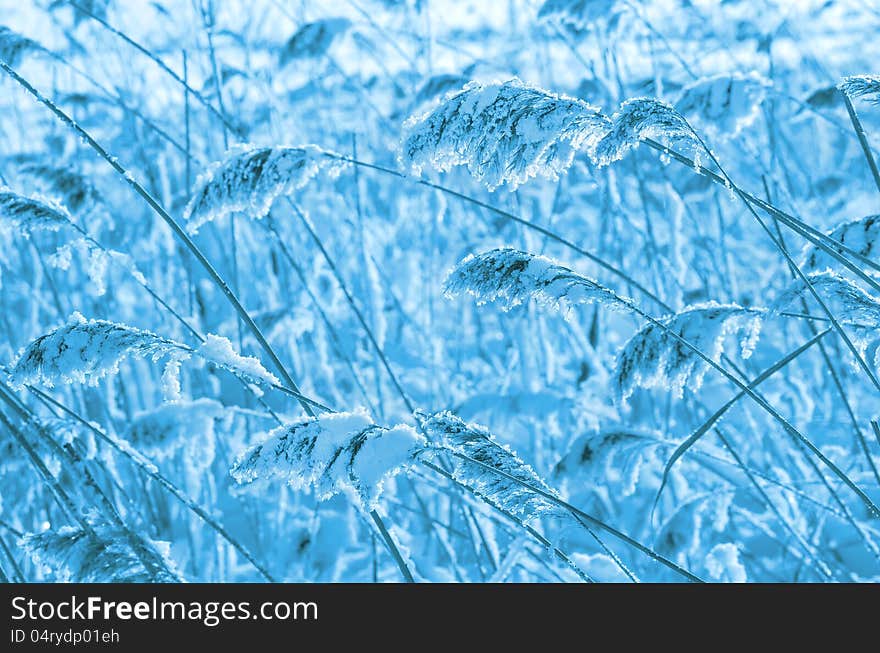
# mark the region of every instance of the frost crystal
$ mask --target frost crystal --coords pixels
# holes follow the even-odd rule
[[[72,261],[73,252],[78,252],[85,260],[85,271],[91,283],[86,288],[87,292],[94,297],[100,297],[106,293],[106,278],[108,266],[111,259],[115,260],[135,274],[137,272],[129,256],[118,252],[105,250],[95,245],[94,241],[83,238],[78,238],[59,247],[48,259],[49,264],[63,270],[68,270]]]
[[[68,323],[38,338],[25,348],[13,366],[10,376],[12,383],[19,387],[30,383],[41,382],[51,387],[58,381],[96,384],[104,376],[116,372],[121,361],[129,356],[150,357],[155,360],[166,355],[187,356],[186,348],[180,344],[152,333],[121,324],[100,320],[86,320],[80,313],[74,313]]]
[[[431,415],[421,414],[417,415],[426,434],[439,450],[446,450],[465,457],[449,456],[454,478],[498,506],[525,521],[549,514],[559,514],[563,512],[557,504],[508,477],[512,477],[552,496],[558,496],[556,492],[545,483],[535,471],[506,446],[498,443],[485,427],[467,423],[448,411]],[[494,473],[492,469],[498,470],[504,474]]]
[[[445,293],[450,297],[463,292],[471,293],[481,303],[500,301],[505,309],[510,309],[531,297],[567,311],[575,304],[587,304],[598,302],[620,308],[626,308],[626,302],[612,291],[594,281],[556,263],[547,257],[530,254],[509,248],[499,248],[465,258],[448,274],[445,284]]]
[[[670,390],[675,397],[681,397],[685,386],[693,392],[699,389],[708,367],[693,351],[669,333],[673,332],[695,347],[713,361],[718,362],[723,352],[724,341],[728,336],[741,333],[740,342],[742,358],[749,357],[758,338],[765,310],[711,302],[691,306],[678,313],[660,320],[669,331],[650,323],[637,332],[624,346],[618,356],[613,380],[618,400],[624,402],[637,387],[648,388],[661,387]]]
[[[164,401],[176,401],[181,399],[180,365],[180,361],[175,359],[171,359],[166,362],[161,379],[161,389]]]
[[[198,180],[195,191],[184,213],[188,230],[193,234],[204,224],[232,212],[246,211],[251,218],[261,219],[268,213],[274,200],[279,196],[302,187],[322,169],[337,169],[340,163],[331,154],[313,145],[298,147],[268,147],[258,148],[243,146],[231,149],[224,160],[216,163]]]
[[[612,119],[612,126],[597,144],[594,153],[594,162],[599,166],[606,166],[620,159],[631,149],[636,147],[644,138],[658,139],[665,143],[670,144],[681,142],[699,148],[699,141],[685,119],[670,105],[652,98],[633,98],[622,103]]]
[[[756,73],[747,74],[721,74],[701,79],[684,88],[675,103],[675,107],[678,112],[693,119],[715,136],[723,138],[733,138],[743,129],[751,125],[759,115],[760,104],[765,98],[770,82]]]
[[[875,104],[880,103],[880,75],[861,75],[845,77],[838,85],[838,89],[851,98],[859,98],[864,97]]]
[[[278,480],[297,488],[313,487],[320,497],[327,498],[341,491],[353,494],[363,507],[373,508],[381,493],[384,480],[407,467],[425,444],[424,438],[409,426],[399,425],[389,429],[376,425],[362,409],[354,412],[329,414],[277,428],[270,432],[261,443],[243,452],[233,465],[231,473],[236,482],[243,485]]]
[[[840,243],[848,248],[869,259],[878,259],[876,255],[880,249],[880,215],[870,215],[860,219],[844,222],[838,225],[825,234],[830,238]],[[839,261],[815,245],[810,244],[805,248],[802,258],[802,270],[821,270],[831,267],[840,267]],[[843,250],[835,248],[839,254],[844,254]]]
[[[23,231],[39,229],[55,231],[71,223],[71,217],[65,209],[46,198],[37,196],[33,197],[26,197],[16,193],[5,187],[0,187],[0,219],[7,221],[16,227]]]
[[[440,105],[422,116],[410,118],[405,126],[400,158],[402,163],[417,171],[427,165],[444,172],[458,165],[466,165],[470,173],[492,190],[506,183],[511,190],[538,174],[553,180],[571,165],[575,152],[582,148],[590,148],[604,134],[608,121],[596,108],[578,99],[553,94],[514,80],[484,85],[472,82],[458,92],[448,96]]]

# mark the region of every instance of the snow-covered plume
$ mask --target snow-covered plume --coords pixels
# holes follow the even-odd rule
[[[880,250],[880,215],[870,215],[859,219],[845,222],[836,226],[826,234],[830,238],[840,243],[849,249],[869,259],[878,259],[877,255]],[[813,271],[839,267],[840,263],[833,257],[815,245],[809,244],[804,250],[802,258],[802,269]],[[837,249],[838,253],[843,254],[843,250]]]
[[[165,356],[179,360],[187,359],[194,354],[249,381],[277,385],[279,380],[264,368],[256,358],[241,356],[234,351],[229,339],[209,333],[204,343],[195,350],[184,344],[128,325],[95,319],[87,320],[79,313],[74,313],[68,323],[39,337],[25,347],[12,367],[9,380],[17,387],[40,381],[51,388],[57,381],[94,384],[102,378],[117,371],[120,363],[131,355],[156,361]]]
[[[620,10],[620,4],[618,0],[545,0],[538,12],[538,18],[544,20],[555,20],[580,29],[586,29],[592,26],[596,22],[610,18],[613,14]]]
[[[488,430],[481,426],[468,423],[448,411],[428,415],[421,413],[416,414],[425,433],[437,449],[459,455],[447,456],[454,478],[490,502],[524,521],[547,515],[564,513],[557,504],[522,484],[526,484],[552,496],[557,496],[556,491],[549,487],[534,470],[505,445],[498,443]],[[504,474],[495,473],[492,469],[498,470]],[[507,476],[517,479],[520,484]]]
[[[622,158],[629,150],[638,146],[643,139],[651,138],[668,145],[680,143],[699,149],[699,142],[692,128],[676,109],[668,104],[653,98],[634,98],[624,101],[612,118],[612,126],[596,145],[594,155],[594,162],[600,166],[606,166]]]
[[[320,20],[302,25],[286,43],[279,58],[279,62],[281,66],[298,59],[309,57],[314,58],[322,56],[328,52],[334,41],[345,34],[351,26],[351,21],[342,17],[334,17]]]
[[[838,85],[839,90],[851,98],[859,98],[863,97],[876,104],[880,102],[880,75],[857,75],[843,78]]]
[[[327,498],[340,492],[348,492],[365,508],[374,508],[382,491],[384,481],[407,467],[425,446],[425,439],[409,426],[399,425],[389,429],[375,424],[364,410],[329,414],[276,428],[267,434],[263,441],[242,453],[233,464],[231,474],[239,485],[257,484],[260,488],[268,481],[286,482],[296,489],[312,487],[320,498]]]
[[[231,149],[223,160],[214,164],[198,179],[194,193],[185,210],[184,216],[187,221],[187,229],[193,234],[204,224],[232,212],[247,212],[249,217],[259,219],[268,213],[274,200],[279,196],[301,188],[323,169],[337,170],[340,164],[331,154],[314,145],[305,145],[298,147],[258,147],[242,146]]]
[[[716,75],[700,79],[684,88],[675,103],[675,107],[678,112],[689,117],[714,136],[722,138],[733,138],[743,129],[753,124],[760,112],[760,105],[764,99],[771,83],[756,72],[747,74],[737,73]]]
[[[618,355],[613,381],[618,400],[624,402],[636,388],[666,388],[676,397],[681,397],[685,386],[694,392],[700,388],[708,367],[693,350],[671,335],[671,331],[698,349],[711,360],[718,362],[723,352],[724,342],[728,336],[738,335],[742,358],[749,358],[757,341],[766,310],[709,302],[690,306],[678,313],[659,320],[667,329],[650,322],[628,340]]]
[[[569,168],[577,150],[591,148],[607,129],[608,121],[596,108],[581,100],[555,94],[525,84],[517,79],[483,85],[472,81],[459,91],[448,96],[435,108],[423,115],[410,118],[405,125],[400,157],[402,164],[418,172],[426,165],[444,172],[458,165],[466,165],[470,173],[492,190],[505,183],[512,190],[536,175],[553,179]]]
[[[4,187],[0,187],[0,221],[6,222],[25,232],[32,230],[56,230],[71,223],[71,217],[65,209],[47,198],[37,196],[31,197],[24,196]]]
[[[56,381],[83,383],[88,381],[93,384],[105,376],[116,372],[121,361],[130,356],[147,357],[157,360],[166,355],[187,355],[187,350],[183,345],[144,330],[103,320],[86,320],[80,313],[74,313],[68,323],[36,339],[23,350],[11,371],[10,380],[16,386],[39,382],[51,387]]]
[[[509,248],[498,248],[464,258],[449,274],[445,282],[445,292],[449,297],[466,292],[476,297],[479,303],[498,302],[507,310],[532,297],[541,302],[569,311],[573,305],[597,302],[620,308],[627,308],[627,303],[612,291],[593,280],[578,274],[546,257],[527,253]]]
[[[78,526],[66,526],[53,531],[25,535],[21,540],[21,546],[25,553],[57,582],[114,583],[122,582],[129,583],[159,582],[172,583],[181,582],[175,564],[170,558],[169,546],[165,543],[139,538],[133,543],[131,534],[124,533],[118,527],[106,523],[91,514],[86,519],[94,534]],[[143,557],[150,561],[151,570],[144,568]],[[137,545],[138,553],[134,549],[133,544]]]

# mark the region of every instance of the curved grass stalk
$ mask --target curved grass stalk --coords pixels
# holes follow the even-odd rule
[[[849,478],[847,474],[821,452],[811,441],[752,389],[689,342],[635,305],[632,306],[633,311],[668,334],[677,341],[692,351],[705,363],[720,373],[769,414],[783,427],[785,431],[808,449],[859,497],[872,514],[880,519],[880,508]]]
[[[411,414],[415,412],[415,408],[390,366],[382,348],[378,343],[372,331],[350,293],[336,266],[310,222],[308,218],[290,198],[285,198],[315,243],[332,272],[347,301],[359,322],[381,362],[397,392]],[[382,534],[386,544],[392,550],[399,567],[402,559],[394,546],[393,539],[387,538]],[[381,519],[377,513],[370,515],[378,525]],[[408,572],[404,574],[403,567],[401,571],[406,579]]]
[[[22,572],[20,567],[15,559],[13,554],[6,543],[4,538],[0,536],[0,548],[8,560],[12,571],[11,577],[2,578],[1,582],[8,583],[10,582],[25,583],[26,581],[25,577]]]
[[[273,235],[283,256],[294,270],[302,285],[318,313],[321,320],[324,324],[338,354],[348,369],[364,400],[372,413],[378,414],[370,399],[362,380],[357,372],[351,359],[342,348],[336,330],[323,309],[314,293],[309,286],[302,267],[298,264],[272,222],[270,217],[266,218],[266,229]]]
[[[759,495],[784,527],[795,539],[804,552],[816,563],[823,575],[830,578],[832,573],[829,567],[814,548],[804,539],[781,513],[758,482],[754,475],[747,467],[742,459],[729,442],[727,436],[718,428],[716,432],[723,445],[733,457]]]
[[[168,570],[160,560],[144,546],[143,541],[135,535],[122,519],[115,508],[89,471],[82,460],[71,445],[61,446],[44,431],[44,427],[27,410],[20,407],[8,396],[4,387],[0,396],[10,407],[18,413],[21,419],[35,427],[37,431],[61,457],[79,469],[83,476],[85,485],[94,493],[110,521],[116,525],[125,536],[133,552],[148,574],[155,580],[167,576]],[[39,458],[25,437],[8,419],[0,410],[0,419],[27,454],[31,461],[53,490],[54,494],[68,510],[76,505]],[[80,510],[71,514],[89,538],[102,541],[88,521],[82,518]]]
[[[408,583],[415,583],[414,578],[391,535],[387,529],[382,519],[376,510],[374,509],[370,511],[370,516],[379,531],[382,538],[405,580]]]
[[[4,412],[0,410],[0,421],[26,453],[31,463],[43,481],[49,488],[54,499],[61,509],[71,520],[76,522],[83,530],[92,536],[97,537],[90,525],[82,517],[72,499],[54,477],[34,450],[21,433],[11,422]]]
[[[117,105],[137,118],[160,137],[185,156],[189,156],[187,149],[166,131],[152,120],[146,116],[139,110],[126,104],[123,99],[98,81],[88,73],[68,61],[63,57],[51,51],[47,51],[48,55],[53,59],[66,66],[98,89]]]

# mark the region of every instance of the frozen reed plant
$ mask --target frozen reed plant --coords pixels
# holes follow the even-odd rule
[[[514,80],[483,85],[473,82],[444,98],[439,105],[423,115],[410,118],[405,125],[400,157],[402,163],[417,172],[427,165],[443,172],[459,165],[465,165],[473,176],[492,190],[504,184],[513,189],[537,175],[554,179],[569,168],[577,151],[592,148],[607,128],[608,120],[596,108],[581,100],[552,93]]]

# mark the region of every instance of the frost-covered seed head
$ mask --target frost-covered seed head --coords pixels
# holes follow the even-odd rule
[[[553,180],[569,168],[577,151],[583,148],[589,149],[604,134],[608,121],[596,108],[578,99],[557,95],[525,84],[517,79],[483,85],[472,81],[460,91],[448,96],[435,108],[422,116],[410,118],[405,125],[400,157],[402,164],[418,172],[427,165],[443,172],[459,165],[466,165],[470,173],[492,190],[505,183],[512,190],[537,174]]]
[[[488,430],[481,426],[468,423],[448,411],[433,414],[417,413],[422,429],[436,448],[453,452],[469,458],[477,463],[455,456],[448,457],[453,470],[453,476],[460,482],[471,488],[491,502],[526,522],[546,515],[563,514],[558,505],[517,482],[489,470],[486,466],[496,469],[552,496],[558,496],[534,470],[505,445],[498,443]]]
[[[386,479],[405,469],[425,446],[425,439],[409,426],[399,425],[389,429],[376,425],[362,409],[354,412],[328,414],[280,427],[268,433],[261,443],[243,452],[233,465],[231,473],[237,484],[262,486],[271,481],[282,481],[297,489],[312,487],[320,498],[327,498],[341,491],[352,494],[360,505],[369,509],[376,505]]]
[[[658,445],[657,437],[618,427],[603,429],[597,432],[588,432],[573,441],[565,454],[555,466],[553,476],[561,482],[563,488],[574,491],[605,487],[613,483],[623,496],[632,496],[636,491],[644,463],[654,461]]]
[[[599,166],[605,166],[621,159],[629,150],[638,146],[642,140],[647,138],[658,139],[666,144],[683,143],[699,149],[699,142],[693,130],[687,122],[671,105],[652,98],[633,98],[622,103],[612,119],[612,126],[597,144],[594,151],[594,162]]]
[[[165,355],[187,356],[187,349],[180,344],[147,331],[103,320],[87,320],[76,312],[68,323],[38,338],[25,348],[13,366],[9,380],[17,387],[36,382],[41,382],[51,387],[58,381],[96,384],[104,376],[116,372],[121,361],[129,356],[151,357],[155,360]]]
[[[16,32],[5,26],[0,26],[0,60],[4,61],[7,65],[14,67],[18,65],[23,54],[30,52],[38,52],[43,50],[42,46],[30,39]]]
[[[335,17],[320,20],[302,25],[287,42],[282,51],[279,60],[281,66],[298,59],[309,57],[319,57],[327,53],[334,42],[348,31],[351,26],[351,21],[341,17]]]
[[[23,232],[34,230],[49,230],[54,231],[71,223],[71,217],[67,210],[47,198],[38,196],[28,197],[16,193],[8,188],[0,187],[0,220],[13,225]]]
[[[445,291],[448,297],[466,292],[476,297],[479,303],[499,301],[506,311],[532,297],[567,311],[575,304],[587,304],[598,302],[617,308],[628,308],[627,303],[613,292],[594,281],[558,264],[547,257],[530,254],[510,248],[499,248],[466,257],[448,275],[445,284]]]
[[[727,336],[738,335],[742,358],[748,358],[754,349],[766,311],[765,309],[747,308],[732,304],[726,305],[710,302],[691,306],[678,313],[660,320],[666,329],[650,322],[637,332],[624,346],[618,356],[613,381],[617,399],[623,403],[637,387],[667,389],[676,397],[681,397],[685,387],[692,391],[699,390],[708,367],[695,352],[669,333],[674,333],[695,347],[713,361],[719,362]]]
[[[311,144],[299,147],[256,147],[244,146],[231,149],[225,159],[212,165],[206,173],[199,178],[193,195],[184,212],[188,230],[193,234],[204,224],[232,212],[247,212],[250,218],[259,219],[266,215],[277,197],[302,187],[323,169],[335,172],[341,164],[332,154]]]
[[[165,403],[153,409],[135,414],[125,432],[125,439],[136,449],[155,459],[161,460],[170,457],[181,448],[191,444],[196,448],[209,447],[213,453],[213,422],[224,414],[224,406],[213,399],[204,398],[191,401],[178,401]]]
[[[155,361],[165,356],[181,361],[194,354],[251,382],[279,385],[278,379],[264,368],[258,359],[239,355],[233,349],[230,341],[225,337],[209,334],[198,348],[193,349],[182,343],[128,325],[95,319],[87,320],[79,313],[74,313],[68,323],[36,339],[21,352],[10,373],[10,381],[17,387],[36,382],[41,382],[51,387],[57,381],[95,384],[102,378],[118,371],[119,364],[129,356],[148,357]]]
[[[807,281],[829,306],[837,319],[843,323],[852,325],[863,350],[866,344],[880,336],[880,300],[867,292],[847,278],[830,270],[806,274]],[[812,300],[813,296],[804,280],[797,279],[785,289],[770,307],[773,312],[782,312],[801,299]]]
[[[67,207],[72,211],[76,212],[94,205],[100,202],[100,195],[98,191],[88,178],[79,172],[69,167],[62,167],[33,161],[21,165],[17,170],[18,174],[34,178],[48,194],[58,198]]]
[[[60,582],[73,581],[87,583],[143,583],[147,582],[180,583],[181,579],[170,556],[170,549],[167,543],[138,538],[137,545],[141,556],[147,556],[153,569],[148,571],[132,546],[131,537],[116,526],[107,524],[94,514],[90,514],[86,519],[93,531],[94,535],[80,527],[64,526],[57,530],[23,536],[20,542],[23,550],[37,565],[50,573],[53,580]]]
[[[860,75],[845,77],[838,85],[839,90],[851,98],[865,98],[875,104],[880,103],[880,75]]]

